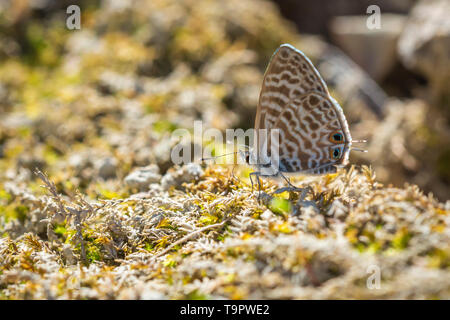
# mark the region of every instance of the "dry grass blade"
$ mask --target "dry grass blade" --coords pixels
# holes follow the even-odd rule
[[[165,249],[163,250],[159,253],[153,256],[152,258],[155,259],[164,255],[174,248],[174,247],[183,243],[189,240],[195,236],[211,229],[219,228],[220,227],[224,226],[227,222],[231,220],[231,217],[225,218],[222,222],[206,226],[195,231],[187,235],[173,243]]]

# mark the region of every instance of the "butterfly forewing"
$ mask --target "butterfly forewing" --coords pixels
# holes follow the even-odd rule
[[[308,58],[299,51],[290,45],[284,44],[279,47],[272,57],[265,73],[261,91],[260,94],[255,123],[255,129],[270,129],[276,121],[286,105],[295,98],[306,93],[312,92],[316,92],[328,95],[328,91],[326,86],[319,74]]]

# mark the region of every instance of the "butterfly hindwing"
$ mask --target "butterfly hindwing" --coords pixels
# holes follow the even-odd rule
[[[294,99],[286,106],[274,124],[272,129],[279,129],[279,147],[280,171],[285,172],[302,172],[321,173],[330,172],[333,166],[338,165],[345,165],[348,160],[349,148],[351,144],[351,138],[347,123],[340,107],[332,98],[319,93],[308,93]]]

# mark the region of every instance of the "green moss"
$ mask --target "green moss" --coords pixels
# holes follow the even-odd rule
[[[20,204],[18,205],[14,202],[8,205],[4,206],[0,206],[0,215],[4,216],[6,221],[15,220],[19,220],[22,224],[24,223],[29,212],[29,208],[25,206]]]
[[[152,252],[153,251],[155,247],[153,243],[149,242],[146,242],[144,246],[144,249],[149,252]]]
[[[202,215],[202,216],[198,221],[201,226],[204,226],[214,224],[218,222],[219,221],[219,217],[215,215],[212,215],[208,213],[206,213]]]
[[[358,251],[362,252],[371,253],[373,254],[381,251],[382,249],[382,244],[379,242],[372,242],[367,245],[365,245],[361,243],[360,242],[357,246]]]
[[[101,250],[100,246],[92,242],[87,241],[86,244],[86,256],[89,262],[91,263],[96,261],[100,261],[102,258]]]
[[[157,228],[170,229],[176,231],[178,230],[178,227],[172,225],[172,222],[167,218],[163,218],[159,223],[157,227]]]
[[[126,192],[122,192],[110,190],[102,188],[98,190],[98,197],[101,199],[111,200],[114,199],[122,199],[127,197],[128,195],[128,193]]]
[[[0,186],[0,201],[4,200],[7,204],[8,203],[12,200],[12,195],[7,192],[7,191],[2,188],[1,189],[1,184]]]
[[[204,293],[203,293],[196,289],[187,294],[186,299],[189,300],[209,300],[210,298],[210,296]]]
[[[153,124],[153,130],[156,132],[160,133],[171,132],[175,131],[178,127],[173,123],[169,121],[165,120],[159,120]]]
[[[229,226],[225,226],[222,233],[218,234],[217,239],[217,241],[226,241],[224,240],[232,235],[232,231],[230,230]]]
[[[396,234],[391,243],[393,248],[399,250],[403,250],[406,248],[407,248],[409,241],[410,240],[412,236],[407,230],[403,229],[400,229]]]
[[[157,93],[150,96],[151,97],[144,98],[144,102],[143,100],[145,111],[148,113],[158,113],[162,111],[167,105],[171,98],[171,94],[159,94]]]
[[[67,244],[71,244],[73,241],[73,239],[76,233],[76,230],[72,229],[68,229],[66,232],[66,238],[65,243]]]
[[[59,236],[64,238],[67,234],[68,233],[66,228],[65,225],[66,224],[57,224],[56,226],[55,224],[54,230],[55,234],[59,235]]]
[[[61,59],[61,53],[64,43],[67,38],[68,29],[63,26],[63,22],[59,19],[47,23],[43,23],[32,21],[27,25],[26,34],[24,41],[25,53],[23,56],[25,62],[31,66],[39,66],[54,67],[58,65]]]
[[[450,249],[449,247],[441,249],[437,248],[433,250],[428,254],[429,258],[429,266],[433,268],[437,268],[446,269],[450,268]]]
[[[274,213],[278,215],[285,216],[287,216],[291,211],[292,213],[292,205],[290,201],[282,198],[276,197],[274,197],[271,201],[269,205],[269,209]]]
[[[43,155],[44,158],[46,163],[51,166],[51,165],[55,165],[57,163],[61,156],[61,154],[51,146],[50,145],[46,145],[44,150]]]
[[[177,263],[177,262],[174,258],[169,255],[170,256],[167,256],[163,263],[164,266],[169,268],[173,268],[176,267]]]

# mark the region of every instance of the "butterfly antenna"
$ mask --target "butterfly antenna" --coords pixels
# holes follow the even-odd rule
[[[367,140],[353,140],[350,142],[355,143],[367,143]]]
[[[214,160],[218,158],[223,157],[234,154],[236,154],[239,152],[231,152],[233,153],[229,153],[217,156],[207,158],[203,158],[202,156],[201,161]]]
[[[352,151],[356,151],[360,152],[367,153],[368,151],[364,149],[356,148],[352,147],[351,149]]]
[[[234,172],[235,172],[236,165],[234,163],[232,170],[231,175],[233,179],[237,180],[239,179],[235,176]]]
[[[246,145],[238,145],[238,149],[239,148],[243,147],[247,152],[250,148],[250,147]]]

